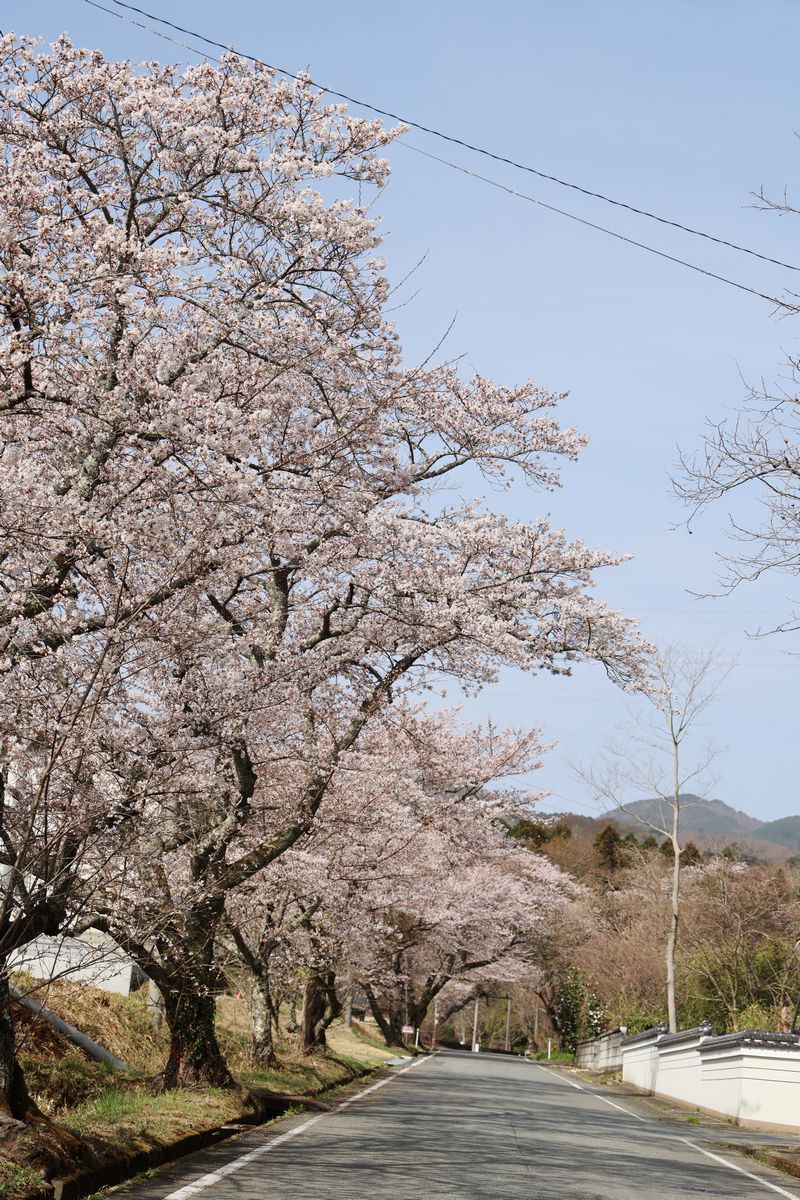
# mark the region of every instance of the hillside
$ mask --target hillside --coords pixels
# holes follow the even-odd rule
[[[800,816],[789,816],[765,823],[759,826],[757,834],[759,840],[769,842],[776,845],[784,847],[794,853],[800,852]]]
[[[119,1169],[131,1170],[131,1163],[161,1162],[160,1151],[174,1146],[190,1136],[231,1124],[238,1126],[285,1110],[288,1105],[350,1083],[397,1053],[376,1043],[374,1030],[355,1023],[349,1030],[339,1021],[328,1030],[330,1053],[302,1055],[293,1039],[278,1036],[278,1065],[263,1068],[251,1062],[248,1020],[241,998],[225,994],[217,1000],[217,1036],[243,1090],[204,1088],[162,1091],[157,1082],[169,1048],[166,1026],[157,1027],[144,988],[128,997],[103,991],[73,980],[54,980],[45,985],[21,973],[13,975],[15,984],[110,1050],[131,1068],[123,1073],[91,1059],[42,1019],[15,1002],[12,1008],[18,1054],[32,1098],[60,1132],[45,1145],[44,1156],[53,1155],[49,1170]],[[41,1169],[14,1159],[15,1147],[6,1128],[0,1141],[0,1200],[25,1200],[43,1196]],[[74,1185],[70,1194],[83,1195]]]
[[[706,800],[688,792],[682,798],[681,825],[685,836],[696,843],[700,850],[717,852],[730,844],[751,853],[761,860],[780,862],[800,853],[800,814],[763,822],[717,799]],[[631,802],[625,810],[613,809],[594,817],[571,813],[560,813],[557,818],[566,822],[575,830],[591,838],[611,821],[624,833],[632,829],[640,838],[650,832],[643,822],[647,821],[666,829],[671,819],[671,808],[656,799]]]
[[[727,841],[739,841],[751,834],[761,839],[764,823],[716,799],[706,800],[694,794],[688,793],[681,796],[681,824],[685,833],[721,837]],[[671,806],[656,799],[631,802],[624,810],[613,809],[600,815],[599,821],[612,820],[624,825],[636,825],[638,817],[641,821],[648,821],[667,829],[671,821]],[[796,820],[800,827],[800,818],[784,818],[783,820]],[[771,822],[775,826],[781,822]]]

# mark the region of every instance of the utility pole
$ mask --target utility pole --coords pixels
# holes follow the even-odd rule
[[[511,997],[507,996],[507,1013],[505,1039],[505,1051],[510,1052],[510,1032],[511,1010]]]
[[[478,1044],[477,1040],[478,1034],[479,999],[476,995],[475,1002],[473,1027],[472,1048],[473,1052],[478,1049]]]

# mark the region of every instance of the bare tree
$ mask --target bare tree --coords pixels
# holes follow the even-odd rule
[[[800,572],[800,398],[788,390],[751,389],[745,405],[729,419],[709,424],[701,452],[680,458],[681,473],[674,483],[675,490],[691,509],[689,523],[714,502],[723,501],[728,505],[730,550],[722,555],[725,568],[719,583],[728,592],[743,582],[754,582],[766,572],[778,572],[795,578]],[[794,632],[800,629],[800,612],[794,602],[782,621],[765,632]],[[799,360],[791,357],[788,361],[794,385],[798,381]]]
[[[681,907],[681,857],[683,849],[681,821],[683,810],[698,802],[698,793],[707,792],[712,784],[710,769],[716,751],[708,745],[697,757],[686,759],[683,745],[695,729],[734,665],[715,648],[694,649],[675,644],[667,646],[657,659],[650,684],[643,692],[649,708],[635,713],[630,726],[612,743],[600,760],[587,769],[579,767],[576,772],[591,788],[595,799],[620,810],[670,843],[673,859],[670,896],[671,912],[666,949],[666,975],[669,1030],[676,1031],[675,962]],[[632,802],[644,800],[652,801],[644,806]]]
[[[764,572],[777,572],[797,578],[800,571],[800,355],[786,354],[784,380],[771,387],[762,382],[747,387],[744,403],[723,420],[709,420],[701,448],[693,453],[681,455],[679,472],[672,484],[691,511],[688,524],[714,502],[727,504],[731,549],[721,556],[726,568],[720,582],[727,592],[742,583],[756,581]],[[798,216],[800,209],[789,203],[787,196],[772,201],[762,190],[756,198],[756,208]],[[787,614],[775,627],[760,632],[800,631],[800,610],[792,600]]]

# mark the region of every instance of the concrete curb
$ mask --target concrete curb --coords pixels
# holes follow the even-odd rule
[[[112,1160],[105,1164],[76,1172],[71,1175],[52,1180],[50,1189],[39,1194],[49,1200],[78,1200],[103,1188],[116,1185],[144,1172],[169,1163],[232,1137],[246,1126],[253,1127],[265,1122],[254,1121],[251,1114],[245,1114],[238,1121],[185,1136],[174,1142],[129,1156]],[[278,1116],[291,1105],[287,1104],[274,1115]]]

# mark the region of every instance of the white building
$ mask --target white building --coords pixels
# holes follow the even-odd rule
[[[81,981],[99,989],[126,995],[146,981],[147,977],[109,935],[95,930],[89,930],[79,938],[40,936],[16,951],[8,958],[11,970],[24,971],[36,979],[45,980],[65,979]]]

